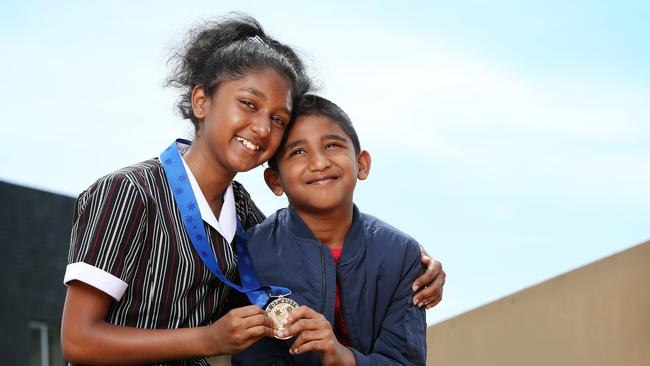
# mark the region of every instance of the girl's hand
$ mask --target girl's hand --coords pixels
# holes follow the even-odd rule
[[[276,336],[282,338],[292,336],[297,337],[290,349],[290,354],[301,354],[307,352],[315,352],[319,357],[323,365],[356,365],[356,361],[353,353],[346,347],[339,343],[334,334],[330,323],[323,315],[306,306],[301,306],[292,313],[288,318],[283,330],[274,332]]]
[[[230,311],[207,328],[211,342],[211,354],[215,355],[220,354],[235,354],[244,350],[263,337],[271,337],[274,335],[273,330],[274,325],[272,320],[268,317],[267,312],[256,305],[250,305],[244,307],[236,308]]]
[[[446,279],[446,274],[443,270],[440,262],[431,258],[425,250],[423,246],[420,245],[421,257],[421,261],[425,271],[422,275],[415,280],[413,284],[413,290],[416,294],[413,298],[413,304],[419,307],[426,306],[427,309],[432,308],[440,302],[442,298],[443,287]]]

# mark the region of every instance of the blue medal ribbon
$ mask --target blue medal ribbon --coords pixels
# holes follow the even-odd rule
[[[200,211],[179,152],[176,143],[182,143],[190,146],[191,142],[183,139],[178,139],[171,144],[160,156],[163,168],[171,188],[185,228],[196,251],[208,269],[218,278],[233,289],[246,294],[251,302],[263,308],[268,301],[270,296],[276,297],[291,294],[287,288],[275,286],[262,286],[254,269],[251,258],[246,245],[247,240],[245,233],[238,217],[235,241],[238,258],[238,271],[240,275],[242,286],[233,283],[224,276],[219,266],[205,231]]]

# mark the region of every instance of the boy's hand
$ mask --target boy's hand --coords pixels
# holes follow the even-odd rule
[[[244,307],[236,308],[230,311],[211,325],[207,327],[209,334],[208,340],[211,340],[209,347],[211,355],[235,354],[242,351],[263,337],[273,337],[273,321],[268,316],[266,312],[257,305],[251,305]]]
[[[330,323],[323,315],[306,306],[301,306],[292,313],[288,318],[283,330],[275,333],[280,338],[291,336],[297,336],[290,350],[290,354],[299,354],[307,352],[315,352],[319,357],[323,365],[356,365],[356,361],[353,353],[346,347],[339,343],[334,334]]]
[[[416,294],[413,298],[413,304],[419,307],[426,306],[427,309],[432,308],[440,302],[442,298],[443,287],[446,279],[446,274],[443,270],[440,262],[431,258],[422,245],[420,245],[421,257],[421,261],[425,271],[422,275],[415,280],[413,284],[413,290]]]

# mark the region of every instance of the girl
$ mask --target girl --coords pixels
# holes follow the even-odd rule
[[[303,64],[291,48],[269,37],[253,18],[237,16],[210,23],[190,33],[186,47],[172,58],[176,66],[168,85],[185,89],[177,105],[181,114],[192,121],[197,135],[193,142],[178,140],[156,158],[125,168],[101,178],[79,196],[76,207],[67,269],[64,281],[68,286],[62,322],[62,343],[64,356],[69,362],[87,364],[126,364],[209,365],[205,357],[239,352],[263,337],[273,335],[272,322],[257,304],[229,310],[226,302],[230,288],[228,282],[236,279],[238,258],[234,248],[238,227],[245,229],[262,221],[264,217],[242,186],[232,180],[236,173],[249,170],[268,160],[278,147],[285,127],[290,120],[293,100],[308,91],[310,86]],[[419,294],[425,302],[436,303],[445,278],[439,264],[425,257],[428,270],[418,281],[428,284],[435,277],[437,282]]]

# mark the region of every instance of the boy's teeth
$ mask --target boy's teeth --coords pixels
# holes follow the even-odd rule
[[[258,150],[261,148],[257,145],[256,145],[245,139],[237,136],[236,139],[238,141],[248,148],[252,150]]]

